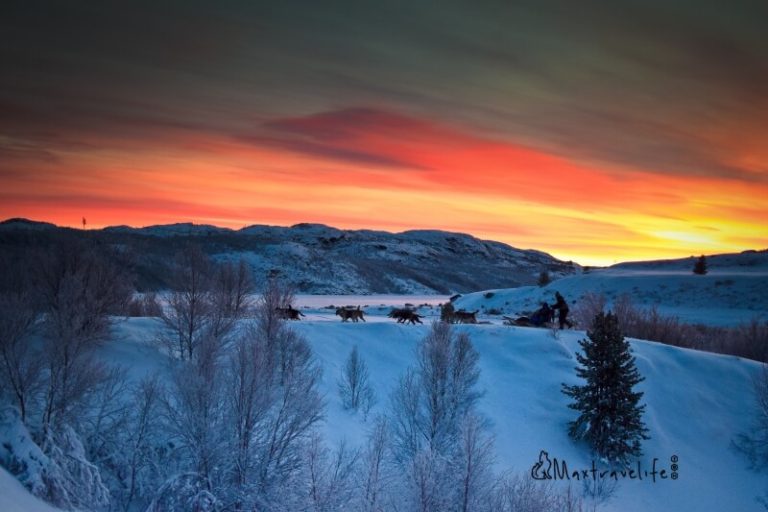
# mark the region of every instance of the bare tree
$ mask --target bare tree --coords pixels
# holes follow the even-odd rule
[[[452,491],[448,462],[443,456],[427,446],[416,453],[406,467],[406,483],[405,504],[408,509],[420,512],[441,512],[450,509]]]
[[[601,312],[605,312],[607,300],[604,294],[592,292],[586,292],[579,300],[574,309],[573,316],[578,326],[583,326],[588,329],[591,327],[595,317]]]
[[[344,442],[340,443],[338,448],[332,454],[324,445],[320,436],[316,433],[310,440],[307,451],[307,459],[306,463],[309,480],[309,509],[318,512],[330,512],[336,510],[346,510],[346,506],[352,499],[353,495],[354,473],[356,469],[359,453],[353,450],[349,450]]]
[[[442,452],[451,444],[458,432],[459,425],[465,414],[469,413],[482,393],[475,390],[475,386],[479,377],[477,362],[479,357],[466,333],[455,333],[449,324],[435,322],[431,331],[419,347],[417,365],[420,384],[424,392],[422,408],[424,421],[419,425],[422,435],[429,446]]]
[[[37,282],[36,289],[43,312],[44,360],[47,373],[47,383],[43,398],[42,427],[42,438],[47,440],[50,430],[72,421],[76,416],[76,410],[88,392],[107,376],[105,365],[94,358],[93,349],[106,338],[113,321],[111,315],[125,310],[131,292],[127,276],[112,260],[108,251],[101,248],[75,243],[61,243],[56,250],[42,256],[36,270]]]
[[[105,368],[104,377],[89,390],[82,400],[83,405],[79,407],[77,426],[81,434],[88,459],[101,467],[111,466],[114,459],[114,454],[124,450],[122,435],[128,425],[130,414],[129,407],[125,398],[131,391],[126,376],[126,369],[116,366]]]
[[[251,273],[244,261],[240,259],[237,264],[226,262],[216,265],[214,268],[209,297],[210,302],[209,311],[211,316],[210,323],[210,337],[221,340],[230,333],[236,322],[249,314],[254,305],[251,298],[255,287]]]
[[[462,421],[456,452],[453,462],[454,467],[453,472],[457,473],[459,485],[455,487],[456,491],[455,508],[461,512],[467,512],[478,509],[490,491],[492,479],[492,465],[494,461],[493,440],[487,432],[485,421],[475,414],[468,414]]]
[[[192,359],[195,350],[200,343],[202,338],[207,335],[206,331],[210,323],[210,309],[211,305],[210,296],[211,262],[198,246],[190,245],[177,255],[171,282],[173,288],[168,297],[168,304],[162,313],[161,318],[167,329],[165,339],[175,350],[181,359]]]
[[[180,361],[172,383],[161,402],[166,428],[184,454],[180,468],[187,480],[204,489],[209,498],[234,510],[292,508],[298,495],[287,490],[306,485],[306,466],[313,428],[322,417],[323,402],[317,389],[321,370],[314,360],[306,341],[275,316],[275,310],[267,306],[269,297],[263,297],[254,319],[236,332],[227,352],[222,351],[214,336],[201,337],[191,360]],[[183,481],[167,481],[157,496],[158,503],[170,500],[169,494]],[[285,296],[281,290],[272,290],[277,296]]]
[[[133,503],[140,496],[146,496],[149,491],[148,487],[152,476],[145,473],[152,473],[153,460],[155,455],[152,450],[152,444],[158,433],[158,409],[163,390],[160,384],[158,376],[153,376],[141,381],[134,393],[133,403],[135,406],[129,428],[130,432],[125,448],[126,452],[125,479],[125,491],[121,501],[124,512],[130,511]]]
[[[390,412],[390,426],[392,433],[392,447],[395,460],[400,464],[404,464],[418,452],[423,442],[423,430],[421,425],[425,420],[422,408],[423,392],[416,372],[412,369],[408,369],[403,377],[399,381],[391,397]]]
[[[251,332],[236,341],[227,364],[228,376],[226,383],[228,443],[232,459],[230,474],[231,495],[236,509],[242,508],[248,499],[248,495],[253,493],[258,463],[257,456],[257,444],[259,440],[259,430],[267,421],[276,397],[273,380],[266,363],[266,355]]]
[[[475,388],[480,373],[477,367],[478,355],[466,333],[455,333],[451,325],[443,322],[435,322],[430,332],[417,348],[417,366],[402,378],[392,397],[392,417],[393,433],[399,456],[412,457],[425,445],[445,455],[453,445],[459,431],[459,426],[465,415],[471,412],[481,394]]]
[[[371,408],[375,402],[375,394],[370,385],[368,367],[364,360],[359,356],[358,347],[355,345],[349,355],[337,384],[343,407],[349,410],[357,411],[361,409],[366,417]]]
[[[492,443],[484,431],[486,426],[475,410],[477,401],[482,394],[475,388],[479,377],[478,355],[466,333],[456,333],[450,324],[437,321],[417,349],[417,365],[406,372],[392,396],[390,420],[394,463],[400,467],[408,507],[423,512],[441,510],[470,510],[480,498],[491,460]]]
[[[387,501],[386,490],[392,488],[390,484],[394,479],[387,456],[389,441],[389,427],[385,417],[380,416],[376,420],[368,436],[366,447],[361,457],[360,500],[358,508],[364,512],[379,512],[385,509]]]
[[[189,462],[189,471],[194,472],[204,481],[211,482],[209,490],[213,489],[213,480],[221,476],[217,472],[222,463],[225,451],[225,401],[223,395],[223,373],[217,361],[209,359],[214,353],[208,351],[200,353],[195,360],[185,363],[180,363],[174,371],[168,394],[163,397],[162,406],[168,432],[185,453]]]
[[[162,310],[160,317],[166,328],[160,339],[182,359],[192,359],[200,346],[204,343],[209,344],[207,350],[219,348],[225,344],[235,324],[249,313],[253,306],[251,298],[254,287],[251,273],[244,261],[240,260],[237,264],[229,262],[216,264],[196,245],[190,245],[178,254],[172,277],[172,289],[169,293],[167,307]]]
[[[3,387],[3,391],[8,392],[12,401],[18,406],[22,422],[26,421],[26,417],[29,404],[42,384],[42,357],[37,351],[33,350],[29,337],[33,328],[36,314],[32,306],[31,295],[27,290],[18,290],[14,292],[8,291],[0,292],[0,376],[9,388]]]

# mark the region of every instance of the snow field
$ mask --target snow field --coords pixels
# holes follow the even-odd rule
[[[621,480],[613,498],[600,510],[642,511],[647,510],[762,510],[755,498],[768,486],[766,475],[749,470],[745,458],[732,447],[733,437],[752,428],[753,384],[761,365],[747,360],[677,348],[650,342],[631,340],[640,373],[647,379],[638,388],[645,392],[642,402],[647,405],[644,419],[652,437],[643,444],[642,468],[649,469],[655,457],[659,468],[669,468],[672,455],[679,457],[679,477],[676,481]],[[479,385],[485,392],[478,406],[491,421],[497,453],[496,469],[500,471],[511,470],[528,473],[542,449],[575,469],[589,469],[592,458],[586,446],[573,442],[566,433],[566,425],[577,413],[567,408],[568,398],[560,392],[561,383],[576,384],[574,355],[583,331],[563,331],[555,338],[551,330],[491,325],[456,326],[469,333],[480,356],[481,377]],[[291,323],[293,328],[307,338],[324,372],[322,387],[326,402],[326,419],[322,427],[330,447],[345,439],[351,446],[361,446],[376,414],[386,412],[391,391],[407,367],[414,364],[416,345],[426,334],[430,325],[416,326],[402,325],[375,315],[369,323],[342,323],[324,318]],[[156,325],[152,319],[131,319],[117,326],[115,340],[102,349],[105,358],[127,366],[134,379],[155,371],[166,371],[165,357],[150,341]],[[371,383],[377,394],[377,402],[366,421],[361,413],[353,414],[343,410],[336,385],[347,356],[355,344],[369,368]],[[571,483],[580,490],[580,482]]]

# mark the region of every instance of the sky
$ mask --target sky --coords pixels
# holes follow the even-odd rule
[[[766,248],[768,244],[768,5],[765,1],[502,1],[226,1],[76,2],[13,0],[4,4],[0,24],[0,218],[22,217],[76,227],[86,218],[88,228],[191,222],[238,228],[254,224],[288,225],[312,221],[349,229],[445,229],[545,251],[557,257],[589,265]]]

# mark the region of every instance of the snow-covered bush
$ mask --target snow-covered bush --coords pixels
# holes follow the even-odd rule
[[[0,464],[20,481],[33,495],[44,498],[49,495],[48,473],[51,462],[34,441],[21,419],[19,411],[15,408],[6,406],[0,410]]]
[[[110,494],[102,479],[100,469],[87,458],[85,449],[80,439],[74,430],[68,426],[64,426],[58,433],[51,433],[50,439],[47,443],[51,462],[56,469],[61,488],[65,491],[65,495],[51,499],[52,503],[62,508],[73,510],[96,510],[110,502]]]
[[[64,426],[58,434],[51,433],[46,442],[48,449],[48,455],[35,443],[27,429],[21,421],[20,414],[15,408],[7,407],[0,409],[0,464],[13,475],[34,495],[66,510],[95,510],[109,503],[109,492],[102,480],[99,468],[87,459],[84,446],[75,432],[70,426]]]
[[[210,489],[210,482],[197,473],[185,473],[171,478],[160,487],[156,496],[147,508],[145,512],[167,512],[178,511],[201,512],[215,512],[222,509],[219,501]]]
[[[274,304],[286,297],[284,290],[270,288],[262,298],[254,319],[237,331],[225,352],[213,337],[203,338],[196,346],[193,358],[178,362],[169,386],[160,401],[166,439],[176,447],[181,474],[188,475],[180,482],[174,474],[159,488],[155,501],[157,507],[171,499],[172,490],[181,487],[190,500],[202,489],[209,493],[206,503],[231,505],[246,510],[264,508],[268,503],[272,510],[290,510],[309,499],[301,490],[308,488],[310,476],[307,472],[307,454],[311,453],[313,428],[322,417],[323,403],[317,389],[320,372],[307,343],[280,318]],[[316,462],[323,458],[317,450]]]
[[[29,338],[34,325],[36,314],[34,309],[30,290],[18,285],[16,286],[3,286],[4,290],[0,292],[0,380],[6,384],[0,387],[0,399],[4,399],[15,404],[19,409],[22,421],[26,420],[27,413],[37,392],[42,384],[42,371],[43,367],[41,354],[32,347]]]

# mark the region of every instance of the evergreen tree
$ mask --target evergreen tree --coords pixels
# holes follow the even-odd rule
[[[701,255],[696,262],[693,269],[693,274],[704,275],[708,273],[707,266],[706,257],[703,255]]]
[[[551,278],[548,272],[549,271],[543,270],[545,271],[540,272],[537,283],[539,287],[543,287],[551,283]]]
[[[588,332],[588,338],[579,342],[585,354],[575,354],[580,365],[576,370],[579,377],[587,381],[583,386],[571,386],[563,384],[563,392],[575,401],[568,406],[580,412],[579,418],[569,423],[569,435],[575,439],[585,439],[600,457],[612,463],[626,463],[631,458],[641,455],[640,441],[649,438],[641,416],[646,406],[638,404],[644,393],[632,391],[633,387],[645,379],[638,372],[628,343],[620,332],[618,318],[611,313],[605,314],[601,312],[595,318],[592,330]]]

